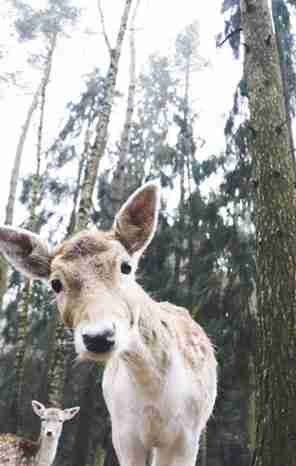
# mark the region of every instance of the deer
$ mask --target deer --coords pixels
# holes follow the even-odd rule
[[[141,186],[129,197],[116,214],[111,230],[103,231],[94,226],[77,233],[52,248],[39,236],[27,230],[3,225],[0,229],[0,250],[13,267],[32,278],[47,281],[55,294],[58,309],[65,325],[73,330],[75,349],[79,360],[92,360],[105,363],[102,385],[103,394],[111,419],[113,445],[121,466],[145,466],[146,458],[152,452],[153,466],[194,466],[197,457],[200,437],[212,413],[217,393],[217,364],[213,345],[202,327],[192,319],[188,310],[166,302],[158,302],[151,297],[136,280],[135,274],[139,260],[154,236],[157,226],[161,199],[160,186],[157,181],[150,181]]]
[[[39,438],[36,442],[10,433],[0,434],[0,466],[50,466],[53,464],[57,451],[59,441],[62,431],[64,422],[73,418],[79,411],[81,407],[74,407],[62,410],[62,409],[51,407],[46,408],[43,404],[37,401],[33,400],[32,405],[34,413],[41,418],[41,430]]]

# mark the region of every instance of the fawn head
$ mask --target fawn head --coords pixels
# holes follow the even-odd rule
[[[39,236],[28,231],[4,226],[0,230],[0,250],[11,264],[26,275],[34,278],[46,280],[55,292],[58,308],[63,320],[67,326],[75,329],[75,342],[77,354],[87,358],[105,360],[123,343],[132,321],[129,296],[133,295],[134,275],[139,258],[152,239],[157,223],[160,199],[160,189],[158,184],[149,182],[139,189],[131,196],[116,215],[111,230],[104,232],[94,228],[82,231],[55,248],[51,251]]]
[[[81,407],[75,407],[67,409],[62,410],[57,408],[47,408],[41,403],[37,401],[33,400],[32,403],[33,410],[41,419],[41,431],[40,438],[44,439],[53,440],[58,440],[61,434],[64,422],[73,418],[79,411]]]

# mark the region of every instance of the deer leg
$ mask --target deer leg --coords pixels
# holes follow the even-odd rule
[[[176,448],[175,446],[170,448],[166,447],[156,448],[154,452],[152,466],[193,466],[195,465],[198,449],[198,445],[194,445],[190,448],[182,448],[184,447]]]
[[[112,434],[112,440],[115,451],[117,455],[120,466],[145,466],[148,453],[147,449],[144,447],[138,438],[131,434],[123,436],[124,435],[114,432]]]

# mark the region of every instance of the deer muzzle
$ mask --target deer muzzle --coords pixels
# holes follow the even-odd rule
[[[115,328],[114,323],[110,328],[106,328],[99,331],[95,333],[91,332],[89,333],[84,331],[82,334],[82,340],[85,347],[87,351],[98,354],[110,352],[115,346]]]

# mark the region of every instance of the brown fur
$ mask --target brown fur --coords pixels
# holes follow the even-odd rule
[[[0,228],[0,247],[16,266],[20,267],[32,276],[38,275],[32,267],[31,256],[34,251],[39,251],[43,263],[50,262],[49,281],[60,280],[56,298],[61,316],[66,325],[74,328],[75,347],[80,359],[93,359],[107,362],[103,380],[103,391],[112,421],[113,443],[122,466],[144,466],[148,449],[155,448],[154,466],[194,466],[196,457],[199,437],[212,412],[216,396],[216,362],[212,344],[202,328],[191,318],[187,310],[165,302],[157,303],[132,279],[139,257],[151,241],[156,227],[159,205],[159,189],[154,183],[148,183],[129,198],[116,216],[112,229],[108,233],[95,229],[81,232],[54,249],[48,258],[46,251],[28,231],[27,234],[34,247],[28,257],[20,253],[21,243],[16,232],[13,242],[2,241],[1,236],[9,234],[9,227]],[[125,262],[132,266],[132,273],[126,273]]]

